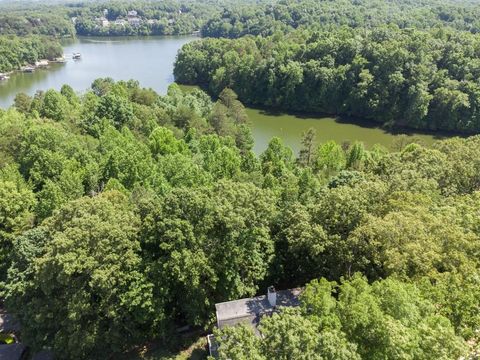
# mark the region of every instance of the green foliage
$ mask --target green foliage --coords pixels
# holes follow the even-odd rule
[[[376,282],[371,285],[363,278],[355,275],[351,280],[342,282],[338,287],[336,283],[328,283],[325,279],[315,280],[308,285],[302,297],[302,309],[281,309],[278,313],[262,318],[259,329],[262,335],[261,339],[253,340],[254,334],[241,327],[227,329],[217,333],[220,357],[227,360],[237,350],[244,348],[240,353],[248,351],[262,359],[274,358],[279,359],[373,359],[391,358],[412,359],[455,359],[466,353],[466,345],[454,333],[453,327],[448,319],[436,313],[435,306],[421,295],[415,286],[391,279]]]
[[[212,188],[200,188],[196,190],[178,189],[167,195],[145,220],[144,249],[146,257],[150,259],[152,272],[152,281],[170,284],[169,301],[177,305],[181,311],[187,315],[190,322],[201,324],[208,316],[208,311],[212,305],[220,299],[233,299],[245,294],[255,294],[257,281],[265,277],[273,252],[273,243],[268,232],[268,226],[274,210],[270,194],[249,184],[238,184],[221,181]],[[185,296],[192,300],[184,303]]]
[[[26,36],[22,37],[12,36],[0,36],[0,72],[8,72],[13,70],[17,70],[21,67],[28,64],[32,64],[41,59],[45,59],[52,60],[62,55],[63,53],[60,43],[57,41],[49,38],[37,36]],[[4,25],[0,18],[0,24]]]
[[[40,109],[40,115],[47,118],[57,121],[62,121],[66,120],[68,105],[69,105],[67,99],[61,94],[52,89],[45,92],[41,108]]]
[[[478,283],[480,244],[479,198],[480,136],[438,141],[430,148],[402,139],[392,153],[377,146],[369,149],[358,143],[342,146],[333,142],[316,143],[312,132],[305,134],[303,151],[298,157],[276,137],[261,155],[253,154],[251,134],[244,109],[233,90],[223,90],[214,102],[202,91],[183,92],[175,83],[163,97],[137,83],[99,78],[85,94],[77,95],[66,85],[59,91],[38,92],[33,98],[19,96],[16,107],[0,113],[0,221],[2,292],[6,307],[22,324],[22,340],[35,348],[52,347],[60,358],[92,359],[109,357],[156,337],[165,341],[174,334],[173,329],[187,324],[206,327],[211,323],[215,303],[254,295],[268,283],[286,287],[303,286],[315,279],[307,288],[302,309],[279,313],[261,321],[262,340],[245,329],[225,329],[221,358],[281,358],[356,359],[364,358],[447,359],[460,357],[466,343],[478,341]]]
[[[479,41],[476,35],[449,29],[435,29],[421,30],[409,28],[403,29],[393,25],[359,30],[347,27],[337,27],[317,29],[313,26],[293,31],[284,36],[256,37],[248,36],[233,40],[208,38],[186,44],[179,52],[174,71],[177,81],[188,84],[197,84],[207,87],[216,96],[226,87],[233,89],[241,101],[251,105],[294,111],[322,113],[351,116],[373,120],[386,126],[474,133],[480,129],[478,114],[479,93],[477,84],[478,70],[476,65],[468,66],[463,64],[477,64]],[[319,2],[325,6],[332,6],[330,2]]]
[[[21,332],[28,343],[37,348],[48,345],[53,347],[60,358],[102,358],[113,351],[118,351],[135,342],[143,327],[152,321],[152,287],[143,276],[140,268],[139,243],[137,237],[139,222],[131,210],[125,198],[121,194],[113,192],[96,197],[77,200],[65,206],[53,217],[44,223],[43,243],[32,244],[37,233],[32,232],[19,239],[19,250],[31,246],[38,246],[36,258],[22,252],[14,254],[17,258],[9,272],[10,284],[6,290],[6,302],[16,316],[26,325]],[[161,320],[161,314],[155,312],[155,318]]]

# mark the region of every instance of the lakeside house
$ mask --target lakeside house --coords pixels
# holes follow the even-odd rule
[[[216,326],[220,329],[230,326],[235,326],[241,324],[251,326],[255,333],[259,336],[258,326],[263,316],[270,315],[281,310],[282,307],[295,307],[300,305],[299,297],[304,289],[298,288],[278,291],[272,286],[267,289],[267,294],[265,295],[219,303],[215,305],[217,322]],[[215,341],[214,334],[209,334],[207,338],[210,355],[216,358],[218,347]]]
[[[108,27],[110,25],[109,20],[105,17],[104,16],[99,18],[98,17],[98,21],[100,25],[100,26],[104,27]]]
[[[35,62],[35,67],[45,67],[49,65],[49,61],[44,59],[40,60],[39,60]]]
[[[141,21],[141,19],[137,17],[129,17],[128,20],[128,22],[130,25],[135,27],[140,25]]]

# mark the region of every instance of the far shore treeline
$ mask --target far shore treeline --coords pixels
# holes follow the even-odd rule
[[[385,126],[476,133],[480,128],[480,37],[469,33],[443,29],[424,31],[389,26],[360,31],[345,27],[326,30],[298,30],[285,36],[275,35],[268,37],[243,37],[235,40],[221,39],[205,39],[187,44],[179,52],[174,71],[178,82],[203,85],[215,95],[227,87],[234,89],[242,101],[249,105],[271,107],[284,110],[345,115],[374,120]]]

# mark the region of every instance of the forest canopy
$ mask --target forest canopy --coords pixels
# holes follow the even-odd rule
[[[184,45],[178,55],[174,72],[178,82],[190,84],[197,84],[207,87],[215,96],[226,86],[236,91],[240,99],[250,105],[271,107],[285,110],[343,115],[374,120],[386,126],[434,130],[443,130],[473,133],[480,131],[480,115],[478,105],[480,101],[480,41],[477,35],[445,29],[425,31],[390,26],[361,31],[345,27],[326,30],[298,30],[285,36],[275,35],[268,37],[245,37],[233,40],[223,39],[204,39]]]
[[[33,351],[52,350],[58,359],[108,359],[143,350],[154,341],[166,347],[186,328],[199,335],[213,329],[216,303],[257,295],[273,283],[278,289],[303,288],[299,307],[277,311],[259,321],[258,334],[243,326],[215,330],[220,359],[349,359],[476,360],[480,351],[480,134],[480,26],[480,8],[477,1],[435,0],[278,0],[235,0],[118,1],[41,4],[0,4],[0,72],[9,72],[43,58],[52,59],[62,55],[60,38],[79,35],[100,36],[202,34],[205,38],[186,44],[178,54],[174,71],[177,82],[201,86],[187,90],[174,82],[163,96],[133,80],[96,79],[88,90],[78,94],[71,86],[17,95],[11,109],[0,109],[0,306],[21,324],[21,340]],[[469,137],[453,137],[425,146],[404,135],[387,148],[377,145],[367,148],[360,142],[318,142],[314,129],[303,133],[301,150],[296,154],[275,136],[260,155],[253,151],[254,139],[245,105],[373,120],[384,127],[397,127],[475,134]]]
[[[2,293],[7,311],[22,322],[22,340],[34,349],[52,348],[59,358],[100,359],[132,349],[149,339],[170,339],[179,325],[209,327],[214,303],[254,295],[269,283],[284,288],[307,285],[301,309],[282,313],[261,323],[261,332],[273,335],[262,343],[246,329],[236,328],[222,333],[224,358],[272,358],[271,348],[278,349],[278,355],[306,351],[336,358],[366,359],[400,353],[406,357],[450,359],[468,353],[478,340],[480,285],[480,227],[478,223],[480,170],[480,136],[437,141],[431,148],[403,141],[393,152],[376,145],[368,151],[360,142],[344,146],[332,142],[316,143],[314,131],[305,134],[302,150],[297,156],[276,137],[259,156],[252,152],[253,141],[244,107],[232,90],[224,89],[215,102],[200,89],[185,93],[175,83],[163,97],[133,81],[117,82],[107,78],[96,80],[86,94],[76,94],[69,85],[30,96],[19,93],[12,108],[0,113],[0,221]],[[239,343],[249,356],[233,357]],[[293,326],[306,335],[300,339],[288,330]]]
[[[27,36],[23,37],[11,36],[0,36],[0,72],[8,72],[14,70],[18,70],[22,65],[32,64],[41,59],[53,60],[63,55],[63,51],[59,42],[53,39],[40,36]]]
[[[221,37],[236,38],[246,35],[257,35],[268,36],[278,32],[286,33],[298,28],[345,26],[356,28],[372,28],[387,24],[393,24],[403,28],[428,29],[438,27],[449,28],[476,33],[480,31],[480,12],[477,2],[468,0],[389,0],[347,0],[325,1],[301,0],[256,1],[248,0],[237,1],[229,0],[203,0],[133,1],[115,0],[94,2],[88,1],[73,2],[41,3],[13,2],[0,3],[0,34],[39,34],[59,37],[81,35],[100,36],[104,35],[117,36],[141,35],[188,34],[199,30],[204,37]],[[130,20],[139,19],[129,22],[128,11],[137,12]]]

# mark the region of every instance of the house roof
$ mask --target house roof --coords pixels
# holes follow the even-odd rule
[[[0,345],[0,360],[20,360],[24,354],[26,350],[26,346],[20,343],[14,343],[16,344],[4,345]]]
[[[266,295],[251,298],[247,298],[226,302],[216,304],[217,325],[220,329],[226,326],[232,326],[241,323],[249,324],[256,327],[262,316],[275,310],[275,308],[271,306]],[[276,307],[281,306],[291,307],[300,305],[299,296],[302,291],[300,288],[278,291],[277,293]]]
[[[0,332],[9,333],[15,333],[20,331],[20,326],[18,322],[9,314],[5,313],[2,309],[2,311],[0,311]]]

